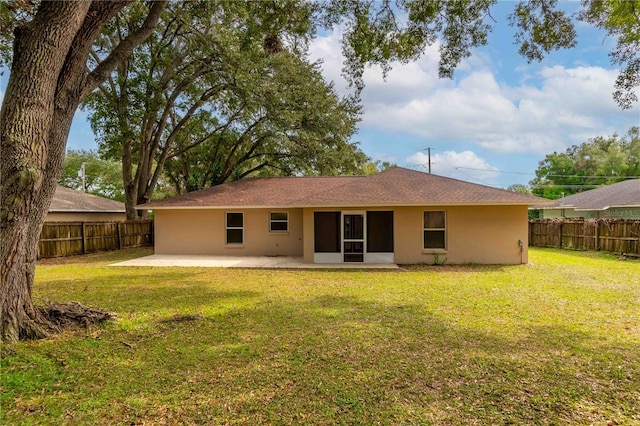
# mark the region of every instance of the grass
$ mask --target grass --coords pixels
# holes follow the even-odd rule
[[[35,292],[38,298],[59,301],[75,301],[116,312],[119,319],[109,325],[70,332],[50,339],[4,346],[2,358],[0,423],[9,424],[523,424],[640,424],[640,263],[598,254],[535,249],[530,251],[531,266],[415,266],[400,272],[253,270],[191,268],[110,268],[107,264],[143,253],[139,251],[111,253],[55,262],[42,262],[37,268]]]

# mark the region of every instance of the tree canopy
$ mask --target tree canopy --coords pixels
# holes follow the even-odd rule
[[[274,27],[272,10],[264,7],[265,3],[233,3],[220,8],[217,3],[173,4],[168,7],[156,33],[147,39],[85,103],[103,155],[107,158],[120,160],[123,164],[128,218],[136,217],[135,205],[146,203],[153,198],[155,188],[165,171],[179,193],[255,174],[347,174],[357,172],[367,158],[351,140],[359,114],[359,107],[354,97],[341,99],[322,77],[318,64],[308,64],[305,53],[308,26],[298,26],[294,15],[279,28]],[[119,15],[114,25],[108,26],[94,49],[94,56],[99,58],[103,47],[119,41],[132,21],[140,20],[135,8]],[[297,12],[306,17],[310,13],[303,8]],[[262,20],[270,25],[254,27]]]
[[[628,178],[640,176],[640,128],[632,127],[625,136],[621,137],[617,134],[607,137],[598,137],[590,139],[582,144],[569,147],[565,152],[548,154],[540,163],[536,171],[536,176],[530,183],[533,194],[547,198],[554,199],[560,198],[561,194],[568,195],[587,190],[603,185],[615,183]]]
[[[256,33],[272,33],[265,43],[276,42],[284,27],[290,33],[313,35],[320,29],[329,29],[339,24],[344,30],[342,49],[345,57],[344,74],[357,89],[363,88],[362,74],[365,66],[375,64],[388,71],[394,61],[407,62],[419,57],[426,46],[438,42],[440,53],[439,77],[451,77],[461,60],[470,56],[473,48],[487,43],[487,36],[494,24],[491,11],[497,0],[438,0],[430,1],[408,0],[399,2],[392,0],[330,0],[319,2],[305,2],[297,0],[277,0],[279,1],[237,2],[217,1],[188,3],[204,14],[222,8],[233,11],[237,23],[244,26],[249,36]],[[541,61],[545,55],[554,50],[575,47],[577,38],[576,24],[583,22],[603,30],[617,42],[610,53],[611,63],[620,69],[613,93],[614,98],[621,108],[628,109],[638,103],[637,90],[640,86],[640,0],[581,0],[582,6],[577,14],[569,14],[559,6],[557,0],[523,0],[515,3],[508,22],[515,28],[514,39],[521,55],[529,61]],[[30,21],[38,8],[38,1],[14,0],[0,3],[0,63],[11,63],[13,29]],[[134,2],[128,9],[139,7],[139,2]]]

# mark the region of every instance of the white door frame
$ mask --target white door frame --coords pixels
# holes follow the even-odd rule
[[[351,263],[355,264],[362,263],[394,263],[394,259],[395,253],[367,253],[367,210],[340,210],[340,252],[332,253],[314,253],[314,263],[320,264],[341,263]],[[359,240],[351,240],[354,241],[362,241],[363,245],[363,262],[344,262],[344,214],[349,215],[362,215],[363,219],[363,239]],[[391,225],[395,227],[395,213],[394,216],[394,223]]]
[[[367,232],[366,211],[358,210],[342,210],[341,213],[341,218],[340,223],[341,227],[340,238],[341,242],[340,246],[342,259],[342,263],[364,263],[366,256],[366,236]],[[344,235],[344,217],[350,215],[361,216],[363,221],[363,235],[362,239],[351,239],[345,240]],[[344,246],[345,242],[362,242],[363,246],[363,262],[348,262],[344,261]]]

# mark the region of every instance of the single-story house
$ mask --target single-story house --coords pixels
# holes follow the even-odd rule
[[[62,186],[58,186],[55,191],[49,211],[45,219],[46,222],[65,222],[88,221],[124,221],[126,218],[126,212],[124,203],[67,188]]]
[[[640,179],[631,179],[564,197],[557,199],[553,204],[531,207],[540,210],[540,218],[576,218],[595,219],[606,218],[629,219],[640,219]]]
[[[140,206],[154,211],[155,254],[255,256],[302,256],[305,263],[392,263],[407,264],[444,262],[449,263],[521,264],[527,262],[528,230],[528,205],[543,203],[544,199],[398,167],[369,176],[252,178],[224,184]]]

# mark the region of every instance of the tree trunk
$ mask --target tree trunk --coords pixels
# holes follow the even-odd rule
[[[0,220],[0,338],[6,342],[46,336],[53,328],[39,313],[33,303],[32,294],[39,236],[63,167],[66,142],[73,116],[82,99],[102,81],[121,60],[129,55],[132,49],[150,35],[166,2],[154,3],[147,19],[139,31],[135,32],[89,75],[85,67],[91,45],[106,22],[128,3],[127,1],[101,2],[78,1],[74,2],[41,2],[34,20],[16,30],[13,59],[10,76],[0,113]]]
[[[126,220],[134,220],[138,219],[138,214],[135,208],[137,201],[136,195],[137,193],[136,181],[134,180],[133,173],[132,145],[133,141],[128,139],[123,145],[123,153],[122,158],[123,170],[123,176],[125,196]]]
[[[54,126],[64,126],[64,123],[53,123],[58,78],[64,66],[67,54],[90,6],[89,2],[71,2],[57,4],[43,3],[33,21],[16,32],[12,70],[0,114],[0,130],[2,157],[0,165],[2,207],[1,212],[2,227],[0,233],[2,244],[0,249],[1,261],[0,326],[2,341],[15,341],[22,337],[41,337],[48,331],[33,304],[32,291],[39,234],[56,186],[56,181],[49,181],[51,170],[47,167],[51,156],[55,156],[56,152],[50,152],[49,138]],[[63,134],[65,129],[59,129],[56,133]],[[69,123],[75,109],[70,112]]]

